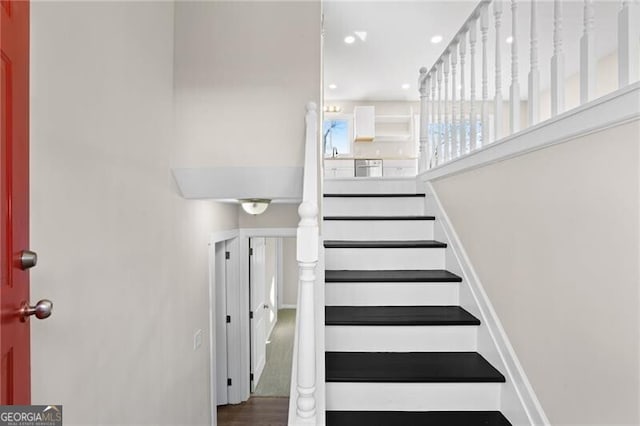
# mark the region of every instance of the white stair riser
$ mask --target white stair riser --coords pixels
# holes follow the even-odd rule
[[[425,199],[422,197],[325,197],[323,201],[323,214],[326,216],[381,216],[400,215],[404,216],[413,215],[423,215]]]
[[[331,410],[426,411],[432,410],[451,411],[463,410],[476,411],[487,411],[500,410],[500,399],[501,383],[343,383],[327,382],[326,387],[326,409]]]
[[[324,193],[412,193],[416,193],[416,178],[408,179],[397,179],[381,178],[376,179],[372,178],[366,179],[351,179],[325,179],[324,184]]]
[[[477,351],[477,326],[325,326],[325,332],[326,351],[330,351],[375,352],[453,352],[460,351],[464,352]]]
[[[434,221],[428,220],[417,220],[413,221],[405,220],[385,220],[379,221],[375,220],[351,221],[329,220],[323,222],[323,232],[325,240],[421,240],[429,240],[434,239]]]
[[[401,270],[406,269],[410,270],[427,269],[445,269],[445,248],[327,248],[325,251],[325,261],[326,269],[341,270]]]
[[[325,283],[325,304],[329,306],[393,306],[438,305],[450,306],[459,304],[459,283],[397,283]]]

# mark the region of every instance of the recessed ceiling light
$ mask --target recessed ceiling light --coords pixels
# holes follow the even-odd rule
[[[329,89],[333,90],[337,88],[337,85],[335,84],[329,84]]]
[[[403,83],[401,87],[403,90],[407,90],[411,87],[410,84],[406,83],[404,85]]]
[[[441,35],[433,35],[430,40],[432,44],[437,44],[443,41],[443,36]]]
[[[348,44],[351,44],[355,42],[356,38],[354,36],[350,35],[344,38],[344,42]]]
[[[513,43],[513,38],[514,37],[511,36],[507,37],[506,42],[506,43],[511,44]]]
[[[354,31],[354,33],[361,41],[365,42],[367,37],[367,32],[365,31]]]

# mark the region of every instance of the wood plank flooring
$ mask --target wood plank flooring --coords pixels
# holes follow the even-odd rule
[[[218,426],[287,426],[289,398],[283,397],[258,397],[254,396],[242,404],[219,406],[217,410],[218,420]]]

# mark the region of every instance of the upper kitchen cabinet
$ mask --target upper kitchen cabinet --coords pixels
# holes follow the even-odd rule
[[[375,138],[375,106],[358,106],[354,108],[354,142],[372,142]]]
[[[376,141],[381,142],[406,142],[415,139],[414,120],[414,115],[411,108],[408,114],[398,115],[379,115],[375,117],[376,129]]]

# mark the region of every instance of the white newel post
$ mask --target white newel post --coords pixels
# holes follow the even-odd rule
[[[429,128],[429,113],[428,109],[429,105],[429,84],[430,82],[426,67],[422,67],[420,70],[419,84],[420,102],[420,146],[419,167],[419,171],[426,170],[429,166],[429,159],[430,153],[428,132]]]
[[[530,68],[528,84],[528,124],[531,126],[535,124],[539,121],[539,80],[538,57],[537,21],[536,10],[536,4],[537,0],[531,0],[530,36]]]
[[[299,417],[305,419],[313,418],[316,414],[316,401],[314,393],[316,388],[316,360],[315,335],[314,288],[316,277],[315,271],[319,257],[319,240],[317,190],[317,157],[316,146],[318,127],[317,107],[314,103],[307,104],[305,159],[303,193],[303,201],[298,210],[301,219],[297,229],[297,259],[299,267],[299,301],[300,305],[298,309],[299,320],[298,327],[297,391],[296,412]]]
[[[477,140],[477,148],[478,148],[489,143],[488,94],[488,65],[487,48],[489,23],[488,6],[487,2],[482,6],[480,18],[482,51],[482,74],[481,78],[482,94],[481,110],[482,134],[482,138]]]
[[[564,111],[565,90],[564,81],[564,60],[562,32],[562,0],[554,0],[554,24],[553,41],[554,47],[551,62],[551,116],[554,117]]]
[[[510,128],[511,134],[518,132],[520,129],[520,92],[518,70],[518,51],[517,46],[518,42],[517,37],[517,0],[511,0],[512,24],[511,41],[511,75],[510,98]]]
[[[502,135],[503,107],[502,93],[501,56],[501,37],[500,33],[502,9],[502,0],[494,0],[493,2],[495,25],[495,50],[495,86],[494,109],[494,122],[495,126],[494,131],[494,140],[500,139]]]
[[[584,0],[584,13],[583,17],[584,29],[583,35],[581,39],[580,62],[580,95],[581,105],[591,100],[595,97],[595,84],[596,62],[594,44],[594,11],[593,0]]]
[[[634,22],[633,16],[637,11],[631,9],[638,6],[632,4],[631,0],[623,0],[621,3],[621,9],[618,15],[618,87],[621,88],[626,86],[638,78],[639,51],[636,44],[638,37],[637,21]]]

